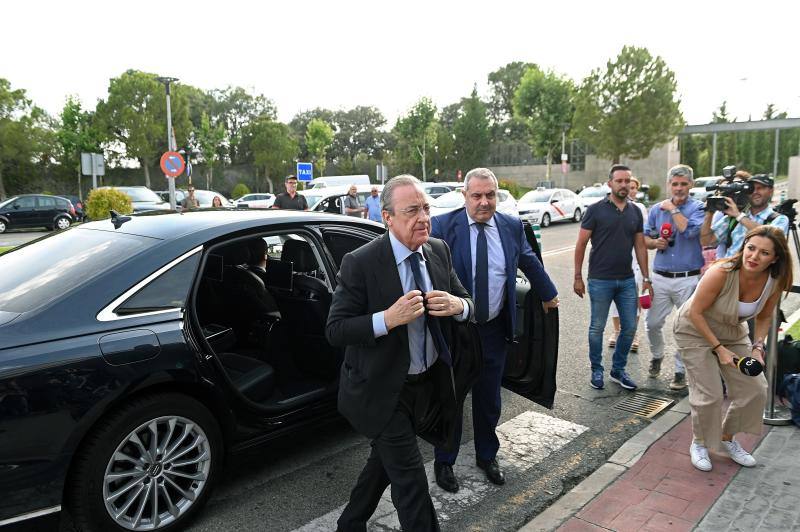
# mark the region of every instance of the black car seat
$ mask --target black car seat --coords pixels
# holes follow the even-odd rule
[[[270,398],[275,389],[275,373],[271,365],[253,358],[232,353],[221,353],[219,358],[233,384],[243,395],[256,402],[263,402]]]

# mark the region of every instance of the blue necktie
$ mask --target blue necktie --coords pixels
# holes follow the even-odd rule
[[[474,300],[476,311],[476,319],[479,324],[483,324],[488,321],[489,313],[488,269],[488,246],[484,223],[476,223],[478,233],[476,247],[475,280],[475,289]]]
[[[450,352],[441,330],[440,324],[437,317],[428,315],[426,312],[424,316],[426,328],[431,334],[434,345],[439,356],[445,364],[452,367],[452,360]],[[423,279],[420,266],[420,254],[414,251],[409,257],[409,261],[412,271],[415,283],[424,296],[425,292]],[[424,352],[425,367],[427,367],[427,353]],[[423,349],[426,350],[426,339],[423,343]]]

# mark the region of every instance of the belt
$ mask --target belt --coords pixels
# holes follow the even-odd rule
[[[414,384],[423,382],[427,381],[430,377],[431,371],[426,371],[416,374],[407,374],[405,381],[407,383]]]
[[[679,272],[669,272],[657,270],[654,270],[654,273],[664,277],[671,278],[679,278],[695,276],[701,273],[700,268],[695,270]]]

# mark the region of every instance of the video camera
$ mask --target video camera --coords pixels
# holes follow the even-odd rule
[[[715,185],[706,186],[706,191],[715,191],[712,196],[707,197],[705,208],[706,211],[723,211],[727,208],[726,197],[732,198],[738,209],[742,211],[749,205],[749,197],[753,190],[753,184],[743,181],[734,181],[737,170],[736,166],[730,165],[722,169],[723,180]]]
[[[792,224],[795,222],[797,215],[797,211],[793,205],[799,200],[795,199],[786,199],[776,206],[774,209],[777,213],[787,216]]]

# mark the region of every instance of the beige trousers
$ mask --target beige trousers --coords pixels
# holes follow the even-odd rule
[[[767,397],[767,383],[764,374],[753,377],[745,375],[736,368],[729,366],[720,366],[709,346],[704,347],[684,347],[679,350],[686,369],[689,391],[694,441],[705,446],[710,450],[720,452],[722,434],[735,434],[741,432],[760,434],[762,430],[763,413]],[[750,356],[752,348],[748,345],[725,345],[739,357]],[[719,372],[726,382],[728,395],[731,400],[723,421],[722,416],[723,390]]]

